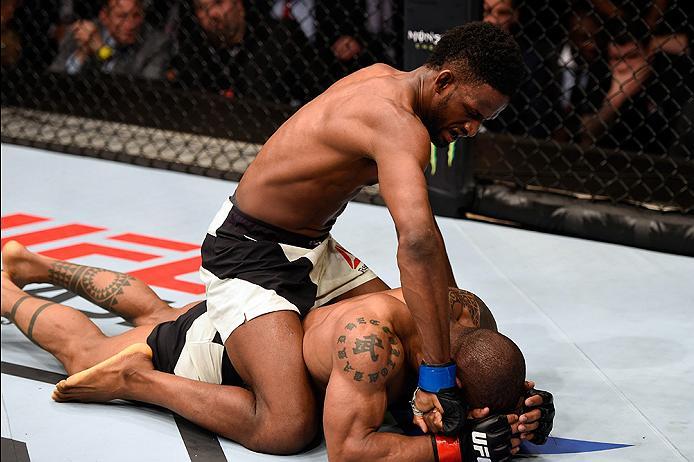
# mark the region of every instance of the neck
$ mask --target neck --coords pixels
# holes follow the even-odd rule
[[[415,114],[422,120],[427,120],[429,117],[429,111],[431,96],[427,88],[430,86],[426,84],[431,77],[433,72],[433,71],[425,66],[421,66],[413,71],[411,84],[413,92],[413,100],[412,107]]]

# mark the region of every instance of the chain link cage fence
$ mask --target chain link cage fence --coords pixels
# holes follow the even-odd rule
[[[339,78],[377,61],[401,68],[408,35],[403,20],[409,0],[110,0],[99,2],[83,0],[2,0],[2,141],[211,176],[238,180],[269,136],[292,113]],[[625,205],[684,220],[694,215],[694,76],[692,6],[689,0],[488,0],[480,1],[480,18],[510,30],[520,44],[529,74],[500,117],[485,124],[482,134],[464,145],[469,158],[465,173],[476,191],[465,210],[541,227],[508,203],[525,194],[548,194],[550,203],[558,197],[579,198],[590,204]],[[382,204],[377,187],[367,188],[357,199]],[[450,168],[456,150],[449,150],[445,158]]]
[[[580,0],[560,2],[484,0],[484,19],[499,24],[514,34],[521,47],[529,74],[505,111],[497,119],[486,124],[488,136],[481,136],[477,141],[475,174],[479,180],[504,183],[529,190],[552,192],[614,203],[629,203],[656,210],[691,214],[694,210],[694,64],[691,51],[694,29],[691,2],[671,0],[630,1],[608,0]]]

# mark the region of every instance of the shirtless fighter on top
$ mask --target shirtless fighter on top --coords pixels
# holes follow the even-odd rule
[[[451,352],[458,367],[456,382],[463,387],[457,397],[476,409],[470,411],[473,421],[459,415],[449,438],[441,434],[413,437],[378,431],[388,406],[395,416],[403,414],[400,405],[414,395],[423,344],[399,289],[359,296],[309,313],[304,320],[304,357],[320,402],[324,400],[323,427],[330,461],[367,460],[473,462],[478,455],[492,461],[507,460],[521,442],[518,436],[544,442],[552,427],[553,411],[549,394],[528,392],[524,386],[525,366],[522,354],[512,341],[496,332],[496,323],[487,306],[473,294],[459,289],[450,290],[447,319],[451,337]],[[181,309],[172,309],[140,281],[125,274],[56,260],[31,253],[15,242],[9,242],[3,250],[2,293],[2,315],[13,321],[28,338],[54,355],[73,376],[59,383],[52,397],[59,401],[102,401],[128,399],[164,406],[209,429],[226,436],[233,436],[235,402],[227,391],[245,385],[226,354],[204,302],[195,302]],[[68,289],[135,324],[135,328],[114,337],[106,337],[81,311],[30,296],[20,288],[31,282],[49,282]],[[423,431],[442,428],[441,412],[433,411],[423,414],[416,422]],[[488,416],[488,412],[521,414],[522,409],[533,422],[519,425],[517,415]],[[216,410],[212,415],[199,412],[196,405],[203,400],[214,403]],[[284,339],[277,339],[263,347],[274,352],[280,349]],[[413,399],[412,410],[418,414],[419,403]],[[405,425],[412,416],[404,414]]]
[[[302,353],[302,318],[312,309],[330,302],[387,289],[387,285],[330,237],[329,232],[338,215],[363,186],[377,183],[399,234],[397,256],[403,296],[423,341],[418,399],[425,410],[439,406],[438,391],[454,384],[455,364],[451,362],[448,326],[447,286],[456,286],[442,239],[429,205],[424,170],[430,158],[430,142],[443,147],[461,136],[474,136],[485,119],[493,118],[504,108],[525,72],[518,46],[508,34],[487,23],[470,23],[443,34],[426,65],[406,73],[378,63],[342,79],[297,112],[272,135],[244,175],[233,197],[226,201],[210,225],[202,247],[201,276],[206,285],[208,314],[241,378],[250,387],[228,391],[234,401],[234,423],[227,435],[247,447],[269,453],[292,453],[313,439],[318,426],[316,407]],[[197,402],[199,412],[213,414],[215,401]],[[266,348],[279,338],[283,339],[281,348]]]

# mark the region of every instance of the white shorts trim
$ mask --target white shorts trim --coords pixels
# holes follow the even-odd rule
[[[200,276],[207,288],[207,313],[213,326],[220,334],[224,343],[233,331],[247,321],[268,313],[279,311],[294,311],[300,315],[299,309],[294,305],[279,295],[273,290],[268,290],[249,282],[239,279],[220,279],[206,269],[201,267]]]

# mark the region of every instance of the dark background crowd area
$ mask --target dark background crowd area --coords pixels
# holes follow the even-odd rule
[[[112,0],[104,2],[81,0],[2,0],[2,105],[28,105],[34,89],[49,78],[79,78],[98,91],[99,79],[120,79],[122,86],[157,85],[172,92],[187,92],[231,104],[249,101],[286,107],[290,112],[310,100],[338,79],[362,67],[381,61],[402,69],[404,40],[404,0],[294,0],[245,0]],[[691,0],[526,0],[484,0],[484,19],[508,30],[517,38],[530,73],[499,118],[484,124],[487,132],[526,136],[551,142],[619,149],[694,160],[694,61],[691,53],[694,36]]]

